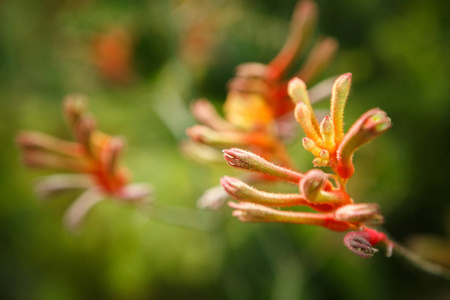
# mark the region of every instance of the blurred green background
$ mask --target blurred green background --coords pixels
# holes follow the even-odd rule
[[[268,63],[284,42],[295,1],[214,1],[198,0],[108,1],[0,0],[0,166],[0,298],[6,299],[366,299],[450,299],[450,282],[418,272],[394,258],[388,259],[380,254],[368,260],[355,256],[342,243],[343,234],[312,227],[274,224],[245,224],[232,219],[229,208],[218,212],[196,211],[196,200],[206,188],[216,185],[220,176],[238,174],[229,167],[201,165],[184,158],[178,146],[184,135],[185,128],[194,124],[187,107],[194,98],[206,97],[220,107],[226,96],[225,86],[239,63],[253,61]],[[340,48],[335,61],[321,78],[352,71],[354,80],[346,114],[347,126],[369,108],[380,107],[393,119],[394,127],[383,136],[359,151],[355,158],[356,172],[349,185],[350,193],[356,202],[379,202],[386,219],[385,227],[398,241],[407,242],[413,235],[424,234],[450,239],[449,173],[450,91],[450,9],[446,1],[354,0],[331,1],[317,0],[320,11],[319,32],[338,38]],[[91,210],[79,235],[69,234],[61,225],[62,212],[78,194],[66,194],[42,203],[33,193],[33,180],[49,173],[23,168],[15,142],[15,134],[24,129],[38,130],[64,138],[71,138],[59,111],[64,95],[72,92],[85,93],[90,99],[90,107],[104,132],[127,137],[125,159],[135,181],[152,183],[157,203],[173,207],[175,215],[162,222],[149,217],[150,213],[113,202],[103,202]],[[312,167],[312,157],[297,141],[289,147],[301,171]],[[101,41],[116,33],[120,43],[114,49],[122,59],[102,55]]]

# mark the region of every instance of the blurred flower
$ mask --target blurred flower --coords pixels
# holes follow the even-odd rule
[[[174,5],[173,16],[179,25],[180,32],[179,37],[180,37],[178,51],[178,55],[185,65],[189,67],[191,72],[202,74],[205,68],[214,58],[215,49],[224,36],[225,28],[237,19],[239,12],[229,1],[225,6],[224,3],[216,1],[200,0],[193,1],[189,0],[178,0],[172,1]]]
[[[236,70],[236,75],[228,84],[228,93],[223,108],[224,118],[219,114],[211,103],[204,99],[199,100],[193,103],[191,109],[193,114],[202,125],[196,125],[186,130],[190,141],[183,144],[183,150],[188,156],[197,158],[204,156],[209,161],[217,161],[220,155],[212,156],[210,148],[221,149],[232,147],[239,147],[244,148],[284,166],[291,166],[291,160],[282,139],[286,133],[281,131],[286,122],[284,117],[295,107],[287,93],[287,83],[283,78],[287,71],[309,40],[315,26],[318,13],[316,4],[312,1],[306,0],[298,2],[292,18],[289,34],[285,43],[281,50],[271,62],[266,65],[259,63],[245,63],[238,66]],[[303,65],[297,74],[307,82],[313,81],[330,63],[337,49],[337,42],[332,38],[326,37],[318,40],[305,60]],[[324,85],[319,85],[319,89],[312,94],[318,97],[311,100],[313,101],[323,98]]]
[[[77,174],[61,174],[48,176],[40,181],[36,186],[36,191],[40,196],[45,198],[59,192],[71,189],[82,189],[86,190],[67,210],[64,220],[69,229],[75,229],[92,206],[106,197],[110,196],[123,202],[142,203],[149,199],[150,187],[145,184],[129,184],[129,178],[127,170],[120,163],[120,158],[124,145],[123,139],[105,134],[97,129],[96,122],[92,115],[86,111],[87,101],[83,96],[73,95],[66,97],[63,106],[63,112],[66,122],[74,137],[74,142],[62,140],[39,132],[26,131],[18,134],[17,141],[23,152],[23,162],[29,167],[45,169],[55,169],[72,172]]]
[[[192,111],[194,115],[203,125],[198,125],[188,129],[187,133],[193,142],[220,148],[235,146],[245,147],[265,157],[276,161],[284,165],[290,165],[290,161],[278,136],[276,120],[294,108],[287,95],[286,84],[283,80],[283,76],[296,57],[298,53],[308,41],[315,24],[317,16],[317,7],[313,1],[300,1],[295,9],[289,34],[286,42],[279,54],[267,65],[256,63],[245,63],[237,67],[236,76],[228,84],[228,94],[223,109],[226,118],[221,117],[207,100],[202,99],[192,104]],[[309,82],[323,70],[330,62],[337,48],[337,42],[333,39],[328,37],[318,41],[298,74]]]
[[[111,27],[108,31],[98,34],[93,41],[93,63],[97,66],[100,73],[105,79],[113,83],[117,83],[121,84],[128,83],[131,79],[133,75],[132,65],[133,45],[131,36],[126,30],[120,27]]]
[[[363,257],[369,257],[378,251],[372,247],[381,242],[387,244],[390,256],[392,242],[382,233],[368,227],[382,224],[385,218],[380,214],[378,205],[366,203],[355,204],[346,190],[346,183],[353,173],[352,157],[355,150],[392,126],[391,122],[384,112],[378,109],[369,110],[358,119],[345,135],[343,129],[343,120],[344,108],[350,88],[351,74],[341,75],[334,83],[331,99],[330,117],[326,116],[320,124],[315,117],[304,82],[298,78],[291,80],[288,87],[289,95],[296,104],[295,115],[307,137],[303,139],[304,148],[315,155],[314,164],[318,166],[329,166],[336,174],[328,174],[318,169],[313,169],[305,173],[296,172],[282,166],[276,165],[253,153],[235,148],[224,150],[224,157],[230,166],[283,180],[298,185],[299,193],[290,194],[278,193],[271,193],[260,191],[235,178],[225,176],[221,180],[221,184],[229,196],[240,203],[230,202],[230,206],[234,209],[233,216],[244,222],[276,222],[315,225],[338,231],[357,230],[346,235],[344,242],[350,250]],[[277,210],[272,207],[307,206],[321,213],[313,213]]]

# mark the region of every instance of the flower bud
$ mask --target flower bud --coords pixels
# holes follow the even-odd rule
[[[331,184],[326,175],[323,171],[317,169],[313,169],[306,173],[301,181],[300,180],[299,186],[300,192],[311,202],[321,206],[320,211],[332,211],[341,206],[353,203],[353,201],[345,191],[337,189],[333,189]]]
[[[330,37],[326,37],[328,38],[319,39],[315,44],[306,59],[301,69],[298,73],[298,77],[302,78],[306,82],[310,82],[319,74],[330,64],[334,57],[338,47],[338,43],[336,39]]]
[[[242,202],[243,203],[228,202],[229,206],[234,209],[232,215],[238,219],[243,222],[276,222],[277,218],[276,215],[277,211],[258,204]]]
[[[321,138],[320,133],[319,125],[315,126],[314,123],[317,123],[316,117],[310,109],[303,102],[299,102],[296,106],[295,111],[295,115],[296,119],[302,128],[306,136],[312,140],[320,147],[321,147],[323,143]]]
[[[250,186],[238,179],[231,177],[225,176],[220,179],[220,182],[225,191],[234,199],[238,201],[250,202],[267,206],[276,207],[283,207],[297,205],[308,205],[309,203],[305,198],[298,194],[292,194],[270,193],[258,190]]]
[[[328,166],[330,162],[329,159],[318,157],[313,159],[313,165],[316,167],[324,167]]]
[[[215,108],[210,102],[205,99],[200,99],[194,102],[193,102],[191,106],[191,110],[196,119],[200,122],[210,127],[215,130],[221,131],[226,130],[231,130],[235,128],[222,118],[218,113]]]
[[[94,155],[94,149],[92,149],[92,140],[91,140],[93,132],[96,130],[96,122],[94,118],[92,116],[88,115],[85,115],[81,116],[76,126],[75,131],[75,137],[76,141],[83,145],[86,151],[92,155]]]
[[[208,127],[199,125],[194,125],[196,126],[191,127],[186,130],[186,134],[190,137],[190,139],[196,142],[212,146],[221,147],[227,146],[235,144],[245,144],[245,140],[241,134],[234,132],[218,132]]]
[[[78,144],[71,142],[65,141],[43,133],[38,132],[26,131],[19,134],[17,138],[17,144],[21,147],[26,151],[34,150],[45,151],[53,152],[69,156],[78,157],[82,154],[82,149]]]
[[[81,117],[86,111],[87,107],[87,98],[83,95],[69,95],[64,99],[63,108],[63,113],[65,117],[67,123],[70,128],[74,128],[78,121]]]
[[[197,201],[197,207],[201,209],[205,209],[218,210],[222,208],[227,199],[229,199],[229,198],[228,194],[224,191],[224,188],[220,185],[207,189]]]
[[[335,211],[335,217],[337,220],[344,221],[352,223],[361,223],[367,225],[378,225],[382,224],[384,220],[383,216],[379,213],[379,207],[377,204],[367,203],[363,203],[361,204],[352,204],[343,206],[339,208]]]
[[[273,79],[279,79],[293,61],[299,51],[303,46],[308,41],[315,26],[318,14],[317,6],[314,1],[306,0],[298,3],[295,9],[290,26],[289,34],[287,39],[281,50],[274,59],[270,62],[269,67],[274,70]]]
[[[332,214],[328,213],[321,214],[317,213],[296,212],[290,211],[284,211],[271,208],[261,205],[252,203],[244,202],[237,203],[233,202],[229,202],[229,206],[234,209],[233,216],[244,222],[261,222],[268,223],[266,222],[289,223],[320,226],[332,230],[342,232],[354,228],[352,224],[346,222],[338,221],[333,218]]]
[[[353,155],[356,150],[363,145],[371,141],[372,139],[388,130],[392,125],[390,118],[388,118],[385,112],[377,108],[375,108],[368,111],[359,118],[348,131],[338,149],[337,156],[338,162],[337,171],[339,175],[344,178],[350,178],[354,172],[354,167],[352,161]]]
[[[297,103],[302,102],[307,105],[311,103],[310,102],[306,85],[303,80],[297,77],[296,77],[292,79],[291,79],[288,84],[288,94],[294,103]]]
[[[335,136],[336,144],[340,143],[344,136],[344,111],[345,105],[350,91],[352,74],[351,73],[347,73],[340,76],[335,82],[333,86],[331,100],[331,106],[330,110],[331,120],[334,125],[335,131]]]
[[[322,150],[321,148],[317,146],[315,142],[309,138],[306,138],[306,137],[302,139],[302,143],[305,149],[310,152],[315,156],[319,156]]]
[[[250,152],[246,151],[236,148],[229,149],[223,150],[225,160],[226,160],[229,165],[236,168],[271,176],[295,183],[297,184],[302,177],[302,174],[296,172],[276,165],[271,163],[259,156]]]
[[[24,151],[22,158],[23,163],[28,166],[33,168],[52,169],[57,169],[68,170],[78,172],[85,172],[90,169],[88,163],[84,160],[76,158],[63,156],[49,152],[37,151]]]
[[[305,174],[302,180],[300,181],[299,186],[301,192],[309,201],[316,202],[320,197],[321,192],[323,188],[327,182],[327,177],[325,173],[317,169],[313,169]]]
[[[328,150],[330,152],[335,152],[335,137],[334,126],[331,120],[327,115],[323,120],[320,125],[320,130],[322,138],[324,142],[324,148]]]

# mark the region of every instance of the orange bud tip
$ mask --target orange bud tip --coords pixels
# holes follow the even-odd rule
[[[224,156],[225,159],[230,166],[241,169],[271,176],[297,183],[302,176],[302,174],[296,172],[276,165],[253,153],[236,148],[232,148],[223,150]]]
[[[232,177],[225,176],[220,179],[220,183],[223,188],[228,194],[234,198],[239,189],[240,186],[242,185],[240,180],[237,179]]]
[[[230,166],[238,168],[242,168],[247,169],[248,165],[245,161],[245,160],[249,155],[253,155],[252,153],[242,150],[238,148],[233,148],[229,149],[226,149],[222,151],[225,159]]]

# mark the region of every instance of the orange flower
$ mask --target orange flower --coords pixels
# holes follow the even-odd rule
[[[344,121],[344,109],[350,89],[351,81],[351,74],[347,73],[339,77],[335,82],[333,86],[331,100],[330,116],[326,116],[319,124],[314,114],[304,82],[300,78],[295,78],[290,81],[288,89],[291,97],[296,104],[295,112],[295,116],[302,128],[306,136],[303,140],[303,146],[315,156],[314,165],[321,167],[330,166],[340,178],[343,183],[354,174],[354,169],[352,159],[354,152],[361,146],[371,141],[372,139],[388,130],[392,125],[391,121],[383,111],[377,108],[369,110],[357,120],[345,135],[343,127]]]
[[[17,139],[19,145],[23,151],[23,160],[26,165],[36,168],[55,169],[78,173],[70,175],[62,174],[48,176],[38,183],[36,190],[41,196],[46,197],[61,191],[71,189],[88,189],[72,205],[68,210],[65,217],[66,224],[71,229],[75,228],[89,209],[95,204],[108,196],[127,202],[143,202],[150,193],[149,187],[143,184],[129,184],[129,178],[127,170],[118,162],[123,149],[124,143],[123,139],[119,137],[113,137],[102,132],[97,129],[95,119],[86,110],[86,99],[81,96],[69,96],[64,100],[63,111],[67,123],[73,134],[75,142],[66,141],[38,132],[32,132],[28,131],[20,133]]]
[[[97,35],[93,42],[93,63],[97,66],[100,73],[104,78],[114,83],[128,83],[131,79],[133,75],[132,64],[133,47],[132,40],[128,32],[119,27],[112,27],[109,31]]]
[[[359,230],[347,234],[344,242],[350,250],[364,257],[370,257],[377,251],[373,246],[383,241],[391,250],[393,243],[383,234],[367,226],[383,224],[384,218],[380,213],[378,205],[365,203],[355,204],[346,190],[346,183],[353,173],[354,169],[352,159],[354,151],[391,127],[391,123],[385,112],[378,109],[369,110],[358,119],[345,135],[343,128],[344,108],[350,88],[351,74],[347,73],[339,77],[333,85],[330,114],[319,123],[314,114],[305,83],[296,77],[289,82],[288,93],[296,104],[295,116],[307,136],[303,140],[304,148],[313,153],[315,166],[330,166],[335,174],[328,174],[318,169],[313,169],[303,174],[269,162],[263,158],[250,152],[234,148],[223,151],[225,160],[233,167],[279,179],[298,185],[300,193],[288,194],[262,192],[237,179],[225,176],[221,180],[221,184],[230,197],[240,203],[230,202],[230,206],[234,209],[233,216],[244,222],[276,222],[315,225],[336,231]],[[307,206],[320,213],[313,213],[277,210],[273,207]]]
[[[256,63],[245,63],[237,66],[236,75],[228,84],[228,94],[223,108],[224,119],[208,101],[202,99],[194,103],[192,107],[193,114],[203,125],[197,125],[187,130],[187,134],[194,143],[201,144],[203,147],[193,146],[191,142],[184,145],[184,149],[189,155],[199,157],[203,156],[199,151],[205,150],[205,157],[211,157],[210,152],[207,147],[212,147],[221,149],[229,147],[243,147],[286,166],[291,164],[289,157],[279,134],[280,118],[293,109],[293,104],[289,99],[286,89],[287,83],[282,79],[287,70],[297,57],[300,51],[309,40],[317,19],[317,7],[313,1],[306,0],[298,2],[293,15],[290,30],[287,40],[278,55],[267,65]],[[337,48],[337,43],[333,38],[327,37],[317,41],[311,52],[307,57],[303,66],[297,74],[309,83],[329,64]]]

